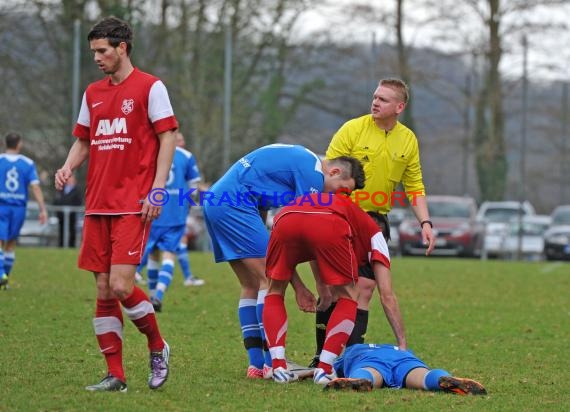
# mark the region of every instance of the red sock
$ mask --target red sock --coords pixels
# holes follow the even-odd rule
[[[287,329],[287,314],[284,302],[284,296],[276,294],[270,294],[265,297],[263,313],[262,317],[265,331],[267,344],[272,358],[272,366],[274,369],[278,367],[286,368],[285,352],[285,348]]]
[[[332,313],[326,329],[326,339],[321,353],[320,360],[318,367],[324,369],[326,373],[332,373],[332,364],[337,356],[341,353],[353,330],[356,316],[357,306],[357,302],[347,298],[340,298],[335,308]]]
[[[132,293],[121,302],[129,319],[135,324],[139,331],[147,336],[149,350],[153,352],[159,352],[163,350],[164,346],[164,342],[160,334],[153,307],[147,296],[139,287],[135,286]]]
[[[121,308],[117,299],[108,299],[110,300],[97,299],[95,317],[93,321],[95,332],[100,349],[105,358],[108,370],[108,373],[124,382],[126,381],[122,362],[122,340],[123,320]]]

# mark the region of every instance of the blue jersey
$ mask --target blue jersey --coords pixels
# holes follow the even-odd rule
[[[214,192],[215,200],[211,203],[217,204],[223,201],[241,203],[255,203],[255,207],[266,208],[283,206],[302,194],[322,192],[324,185],[324,178],[321,161],[317,155],[300,145],[271,144],[260,148],[244,156],[235,163],[218,182],[213,185],[209,192]]]
[[[152,226],[166,226],[170,227],[177,226],[185,226],[186,220],[191,203],[183,197],[185,193],[201,179],[200,173],[195,158],[192,153],[184,149],[177,147],[175,151],[171,167],[166,185],[166,189],[169,194],[169,198],[165,205],[163,205],[160,217],[153,222]],[[180,191],[182,191],[182,198],[180,198]]]
[[[5,153],[0,155],[0,204],[25,207],[28,199],[28,186],[33,183],[38,184],[39,180],[34,162],[32,159],[20,154],[9,154]]]
[[[384,386],[392,388],[400,388],[405,386],[405,379],[409,372],[416,368],[424,368],[429,369],[427,365],[420,360],[411,350],[401,350],[396,346],[385,344],[357,344],[349,346],[345,349],[344,353],[335,360],[333,367],[339,377],[352,377],[352,373],[361,368],[372,368],[377,370],[382,376],[384,382]]]

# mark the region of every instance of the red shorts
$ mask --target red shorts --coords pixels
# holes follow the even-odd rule
[[[352,243],[353,234],[347,221],[335,214],[305,213],[292,212],[282,215],[274,226],[270,238],[266,260],[266,273],[269,278],[277,280],[290,280],[297,265],[302,262],[316,260],[320,273],[321,280],[327,285],[343,285],[358,281],[358,266]]]
[[[83,238],[78,261],[79,268],[94,272],[109,273],[111,265],[122,264],[139,265],[144,251],[150,229],[150,224],[142,222],[140,214],[130,214],[128,215],[89,215],[85,216],[83,231]]]

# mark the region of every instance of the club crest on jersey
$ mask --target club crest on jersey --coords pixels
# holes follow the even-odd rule
[[[133,111],[134,107],[134,100],[132,99],[124,99],[122,103],[121,109],[124,114],[127,115]]]

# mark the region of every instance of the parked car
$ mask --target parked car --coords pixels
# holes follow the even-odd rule
[[[54,216],[48,216],[48,219],[46,223],[42,225],[39,221],[39,205],[34,201],[28,201],[26,211],[26,218],[22,227],[18,241],[18,245],[35,246],[57,246],[58,240],[58,219]]]
[[[387,243],[389,248],[390,256],[397,256],[401,254],[399,239],[399,226],[404,219],[407,215],[407,209],[401,208],[393,208],[388,214],[388,219],[390,227],[390,239]]]
[[[522,202],[514,201],[487,201],[482,203],[477,214],[477,222],[484,227],[483,253],[488,257],[497,257],[502,255],[503,241],[508,234],[509,230],[509,225],[513,218],[518,218],[519,214],[528,215],[535,215],[535,208],[527,201]]]
[[[432,195],[427,197],[429,213],[434,226],[434,232],[436,236],[436,243],[433,255],[447,255],[474,256],[479,254],[482,242],[482,227],[476,221],[477,208],[475,200],[471,197],[449,196],[438,196]],[[410,212],[408,216],[399,226],[399,235],[400,247],[402,254],[407,255],[417,254],[422,256],[425,252],[425,247],[422,243],[421,234],[421,229],[415,217]]]
[[[570,204],[556,207],[551,215],[552,221],[550,226],[544,234],[544,243],[545,241],[544,253],[547,260],[570,260]]]
[[[552,220],[549,215],[530,215],[522,217],[522,221],[515,217],[511,222],[509,228],[503,240],[501,251],[503,257],[517,258],[519,251],[519,243],[520,245],[520,253],[524,259],[533,260],[542,260],[544,257],[544,235]]]

